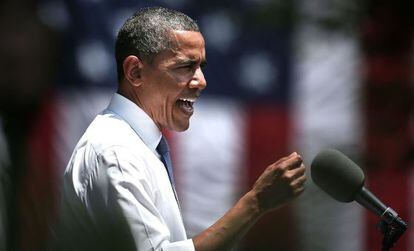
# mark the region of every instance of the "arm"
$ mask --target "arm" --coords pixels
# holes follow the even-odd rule
[[[79,215],[80,210],[75,210],[74,215],[78,220],[71,219],[76,225],[72,232],[76,235],[75,241],[67,243],[73,248],[64,250],[110,250],[171,251],[175,250],[186,251],[194,251],[193,241],[186,238],[185,231],[173,193],[169,186],[168,176],[161,180],[157,179],[151,171],[165,167],[160,166],[148,165],[140,155],[135,154],[136,148],[132,149],[121,146],[114,146],[106,148],[98,155],[93,151],[85,157],[90,161],[84,161],[83,156],[79,158],[79,163],[94,163],[89,166],[88,172],[79,170],[69,177],[79,178],[88,183],[83,190],[77,190],[81,201],[74,197],[71,202],[77,201],[84,213]],[[79,248],[79,242],[88,248]],[[85,229],[92,235],[85,236]],[[162,197],[169,190],[170,195]],[[161,181],[166,187],[160,186]],[[84,175],[75,175],[80,172]]]
[[[302,193],[304,189],[303,185],[306,180],[305,173],[305,168],[299,155],[294,153],[289,156],[285,157],[270,165],[266,169],[256,182],[251,190],[242,197],[226,214],[210,227],[198,235],[193,238],[196,251],[230,250],[233,245],[251,228],[258,219],[267,212],[283,205],[290,200]]]

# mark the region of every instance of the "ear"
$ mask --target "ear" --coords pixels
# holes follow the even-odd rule
[[[136,86],[140,86],[142,83],[142,75],[143,63],[138,57],[131,55],[124,59],[123,64],[124,76],[125,78],[131,85]]]

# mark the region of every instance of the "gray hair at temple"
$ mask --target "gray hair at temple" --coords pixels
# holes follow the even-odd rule
[[[118,80],[120,83],[124,76],[123,69],[123,62],[126,57],[133,54],[145,62],[151,63],[154,57],[160,52],[166,50],[171,49],[171,41],[170,32],[174,30],[195,31],[200,32],[199,27],[195,21],[183,13],[173,10],[161,7],[148,7],[139,10],[128,19],[126,21],[119,31],[116,41],[115,48],[115,54],[117,66]]]

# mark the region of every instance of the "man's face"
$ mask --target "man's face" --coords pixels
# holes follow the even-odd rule
[[[189,120],[194,111],[193,104],[199,96],[201,92],[206,86],[206,82],[201,67],[206,63],[205,54],[205,47],[204,40],[201,33],[192,31],[172,31],[172,50],[163,51],[156,56],[152,63],[145,63],[141,73],[142,74],[143,84],[139,87],[141,92],[139,96],[141,106],[154,121],[160,129],[165,128],[177,131],[183,131],[189,128]]]

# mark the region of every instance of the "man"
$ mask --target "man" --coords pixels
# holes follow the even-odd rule
[[[162,129],[181,131],[188,129],[190,118],[194,111],[193,105],[207,84],[201,68],[206,64],[204,39],[196,23],[183,13],[159,7],[141,9],[127,20],[119,32],[116,43],[116,55],[119,85],[107,109],[97,116],[80,140],[74,151],[65,173],[63,199],[62,237],[60,243],[68,250],[195,250],[229,250],[256,221],[268,211],[279,207],[302,192],[305,179],[305,168],[299,155],[294,153],[277,161],[269,166],[257,181],[253,188],[238,201],[235,206],[213,225],[192,239],[186,236],[174,187],[174,181],[165,140],[161,133]]]

